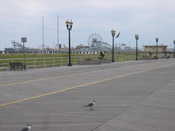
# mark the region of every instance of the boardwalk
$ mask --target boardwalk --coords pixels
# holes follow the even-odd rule
[[[19,131],[28,123],[32,124],[32,131],[167,131],[175,131],[175,60],[170,59],[168,60],[142,61],[134,62],[116,63],[93,66],[80,66],[40,69],[29,70],[22,72],[0,72],[0,131]],[[96,105],[92,111],[83,106],[88,103],[90,97],[96,98]]]

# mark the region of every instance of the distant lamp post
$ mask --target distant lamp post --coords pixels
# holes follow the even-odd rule
[[[114,41],[116,33],[116,31],[115,30],[111,30],[112,40],[112,62],[115,62],[114,57]]]
[[[25,45],[24,45],[27,41],[27,37],[23,37],[22,36],[21,41],[23,44],[23,53],[24,51]]]
[[[25,54],[26,50],[25,52],[25,44],[27,41],[27,37],[21,37],[22,46],[23,50],[24,62],[23,70],[24,69],[26,69],[25,62],[26,64],[26,61],[25,58],[26,60],[25,56],[26,58]]]
[[[113,29],[111,30],[111,35],[112,35],[112,62],[115,62],[115,58],[114,58],[114,40],[115,40],[115,38],[118,38],[120,36],[120,32],[116,35],[116,30],[113,30]],[[116,37],[115,36],[116,36]]]
[[[72,66],[71,59],[71,34],[70,33],[72,29],[73,23],[74,22],[68,20],[65,22],[68,32],[69,46],[69,59],[68,66]]]
[[[136,60],[138,60],[138,45],[139,35],[137,34],[135,34],[136,46]]]
[[[175,40],[173,41],[174,47],[173,57],[175,58]]]
[[[159,38],[155,38],[156,42],[156,57],[158,60],[158,46]]]

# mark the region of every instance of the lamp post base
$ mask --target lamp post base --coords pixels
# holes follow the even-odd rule
[[[71,62],[70,64],[69,62],[68,66],[72,66]]]

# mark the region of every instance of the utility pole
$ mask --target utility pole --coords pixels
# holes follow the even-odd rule
[[[57,16],[57,45],[59,45],[59,16]]]
[[[42,53],[44,53],[45,43],[45,33],[44,30],[45,32],[44,27],[44,23],[45,25],[44,20],[44,16],[42,16]]]

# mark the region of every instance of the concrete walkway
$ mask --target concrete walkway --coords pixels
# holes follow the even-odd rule
[[[175,62],[172,58],[168,60],[144,61],[121,63],[116,63],[93,66],[79,66],[55,68],[29,70],[24,72],[4,72],[0,73],[0,131],[18,131],[27,123],[31,123],[33,127],[32,131],[166,131],[175,131],[175,70]],[[95,97],[97,101],[97,104],[93,112],[83,106],[89,101],[91,96]]]

